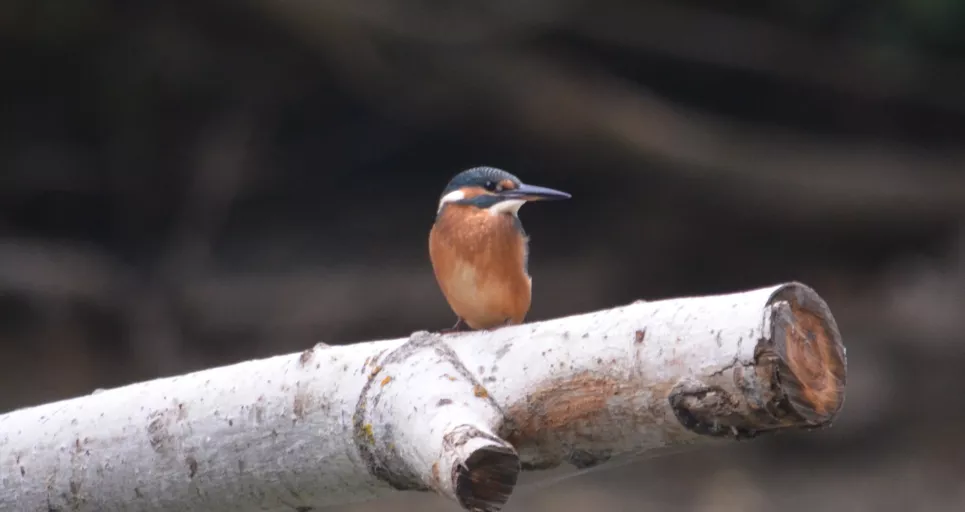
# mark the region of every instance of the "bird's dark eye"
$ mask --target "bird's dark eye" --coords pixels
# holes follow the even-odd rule
[[[497,183],[496,183],[492,181],[487,181],[484,186],[484,188],[488,191],[493,192],[491,191],[496,191],[498,187]]]

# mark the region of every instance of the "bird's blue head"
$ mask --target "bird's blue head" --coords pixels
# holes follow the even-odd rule
[[[439,213],[447,204],[460,204],[488,210],[495,214],[503,213],[515,215],[523,204],[529,201],[558,200],[571,198],[570,194],[549,188],[524,184],[514,175],[503,170],[491,167],[476,167],[461,172],[451,179],[441,194],[438,209]]]

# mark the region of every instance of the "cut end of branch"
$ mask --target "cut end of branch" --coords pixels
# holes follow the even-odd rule
[[[840,334],[827,306],[814,291],[802,285],[794,284],[783,288],[772,297],[771,344],[765,347],[758,347],[761,355],[774,358],[776,362],[777,384],[786,400],[788,420],[816,427],[828,424],[843,406],[845,396],[846,376],[846,357]]]
[[[498,446],[488,446],[476,450],[461,464],[454,468],[453,478],[455,485],[457,500],[464,509],[475,512],[493,512],[501,510],[509,498],[516,484],[520,469],[519,456],[511,449]]]

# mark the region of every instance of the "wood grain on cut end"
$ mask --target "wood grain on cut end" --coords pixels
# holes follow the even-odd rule
[[[519,456],[513,450],[491,446],[474,451],[466,460],[464,464],[457,465],[453,470],[456,484],[456,497],[463,508],[470,511],[493,512],[500,510],[507,501],[515,487],[520,470]]]
[[[846,362],[845,351],[836,325],[826,305],[813,291],[800,285],[786,288],[776,295],[772,304],[775,309],[772,324],[773,351],[777,357],[777,375],[781,391],[791,408],[791,415],[811,426],[819,426],[829,423],[843,406],[846,381]]]

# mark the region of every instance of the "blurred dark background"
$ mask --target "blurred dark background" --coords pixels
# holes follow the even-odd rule
[[[571,202],[524,206],[520,215],[532,237],[533,321],[614,306],[634,300],[729,292],[798,279],[816,288],[835,312],[849,352],[847,405],[831,429],[676,455],[585,476],[514,497],[509,511],[956,511],[965,509],[965,401],[961,379],[965,360],[965,4],[957,0],[839,1],[818,0],[641,2],[630,0],[417,1],[215,0],[154,2],[5,0],[0,8],[3,65],[0,74],[0,408],[4,411],[137,381],[303,349],[317,342],[348,343],[450,326],[453,318],[436,287],[428,262],[426,239],[441,188],[458,170],[477,165],[501,166],[527,181],[572,192]],[[352,510],[455,510],[442,499],[421,495],[399,501],[357,505]]]

